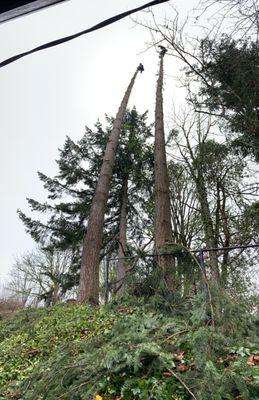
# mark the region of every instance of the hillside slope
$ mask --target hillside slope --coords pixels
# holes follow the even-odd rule
[[[162,399],[181,400],[193,399],[202,400],[259,399],[259,359],[258,345],[252,322],[238,334],[237,326],[213,330],[211,326],[197,321],[204,318],[200,312],[186,311],[176,316],[150,305],[144,305],[142,300],[125,302],[95,309],[85,305],[62,305],[45,309],[30,309],[19,312],[0,322],[0,399],[51,400],[61,399],[68,400],[113,400],[117,399],[134,400]]]

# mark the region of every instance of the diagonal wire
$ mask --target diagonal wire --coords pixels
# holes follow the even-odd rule
[[[92,26],[92,27],[69,36],[52,41],[25,52],[19,54],[11,57],[1,62],[0,63],[0,68],[1,68],[26,56],[45,49],[53,47],[72,40],[86,34],[102,28],[118,21],[132,14],[142,10],[146,8],[151,7],[168,1],[170,0],[154,0],[141,6],[119,14],[115,16],[101,22],[96,25]]]

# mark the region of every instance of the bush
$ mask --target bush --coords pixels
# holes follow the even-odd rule
[[[230,400],[255,400],[259,398],[259,381],[258,366],[247,365],[250,356],[257,353],[258,344],[252,330],[250,336],[231,338],[220,330],[204,324],[202,312],[202,322],[198,322],[198,312],[193,309],[185,317],[173,315],[153,307],[154,301],[144,305],[143,299],[132,299],[128,298],[98,309],[80,305],[65,305],[39,310],[25,310],[18,313],[4,324],[0,322],[0,351],[2,355],[0,363],[1,389],[0,398],[7,399],[42,400],[92,400],[98,395],[104,400],[114,400],[120,398],[124,400],[154,400],[161,399],[188,400],[195,397],[199,400],[217,399]]]

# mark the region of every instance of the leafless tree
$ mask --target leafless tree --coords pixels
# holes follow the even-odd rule
[[[209,31],[217,34],[222,32],[230,34],[233,37],[240,39],[256,40],[258,43],[259,37],[259,6],[258,1],[254,0],[201,0],[197,8],[197,12],[196,19],[199,20],[205,16],[210,26]]]
[[[25,305],[37,305],[42,300],[53,305],[62,298],[62,286],[66,273],[68,273],[71,263],[71,254],[67,252],[54,251],[54,252],[39,250],[37,251],[25,254],[18,258],[11,270],[9,282],[7,284],[10,295],[16,298]]]
[[[253,232],[247,227],[241,228],[242,220],[241,216],[246,204],[251,203],[254,195],[258,194],[259,184],[246,182],[248,168],[246,163],[239,155],[227,154],[228,150],[226,144],[215,141],[213,131],[217,129],[212,117],[193,112],[186,115],[175,117],[175,123],[179,132],[175,139],[184,166],[188,171],[195,187],[196,197],[198,204],[194,202],[202,227],[201,237],[204,234],[204,244],[207,248],[228,247],[236,243],[247,244],[253,239]],[[209,261],[213,278],[217,283],[221,280],[227,281],[228,269],[232,261],[227,248],[220,254],[215,251],[209,252]],[[219,264],[219,255],[222,259]]]
[[[182,245],[188,249],[197,247],[201,243],[197,240],[200,230],[199,218],[200,210],[198,200],[197,198],[195,185],[189,172],[185,165],[185,163],[180,161],[176,162],[171,160],[168,166],[169,174],[170,194],[172,217],[173,234],[175,238],[176,243]]]

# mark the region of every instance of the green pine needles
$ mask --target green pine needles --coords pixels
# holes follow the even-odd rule
[[[248,366],[249,355],[258,354],[255,331],[255,324],[251,320],[246,333],[242,329],[239,336],[233,337],[222,331],[222,327],[214,330],[204,322],[205,312],[199,314],[194,305],[189,304],[190,312],[182,316],[174,316],[169,312],[147,304],[143,305],[146,300],[128,298],[98,309],[80,305],[70,306],[62,305],[47,309],[22,311],[0,324],[0,349],[1,355],[0,368],[1,386],[0,399],[49,400],[63,399],[72,400],[94,400],[98,394],[105,400],[123,399],[128,400],[152,400],[163,399],[186,400],[190,399],[205,400],[257,400],[259,395],[259,366]]]

